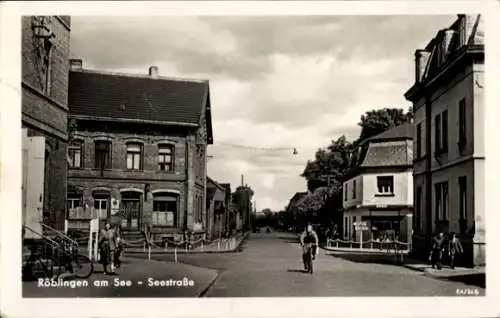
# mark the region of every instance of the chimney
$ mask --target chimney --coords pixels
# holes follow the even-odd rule
[[[82,59],[71,59],[69,60],[70,66],[70,70],[75,71],[77,71],[82,70],[82,66],[83,62]]]
[[[420,83],[422,81],[428,61],[431,53],[425,50],[419,50],[421,49],[415,51],[415,81],[416,83]]]
[[[153,78],[157,78],[158,76],[158,66],[150,66],[149,71],[149,76]]]

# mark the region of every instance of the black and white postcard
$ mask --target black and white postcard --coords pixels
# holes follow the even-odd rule
[[[2,260],[2,313],[5,317],[154,316],[246,316],[251,317],[330,316],[496,316],[500,311],[495,299],[498,275],[495,243],[498,239],[496,207],[496,125],[498,96],[498,6],[492,2],[444,1],[266,2],[97,2],[71,3],[11,2],[2,4],[1,108]]]

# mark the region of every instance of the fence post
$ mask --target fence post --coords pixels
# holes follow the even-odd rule
[[[176,264],[178,262],[177,253],[177,247],[175,247],[174,250],[174,258]]]
[[[165,241],[165,245],[164,249],[165,247],[165,252],[169,251],[168,250],[168,243],[169,242]]]
[[[151,261],[151,244],[148,244],[148,261]]]
[[[143,252],[146,252],[146,242],[144,242],[143,245]]]
[[[336,241],[336,248],[340,247],[338,246],[339,244],[338,238]]]

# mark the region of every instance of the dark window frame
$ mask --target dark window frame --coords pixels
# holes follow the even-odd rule
[[[458,142],[459,150],[463,152],[463,149],[466,144],[467,139],[466,132],[467,134],[466,111],[466,99],[464,98],[459,101],[458,111],[459,113],[459,131]]]
[[[376,196],[394,196],[395,194],[394,181],[394,176],[377,176],[377,191]],[[387,187],[388,187],[389,191],[382,191]]]
[[[94,141],[95,159],[95,168],[98,169],[112,169],[112,142],[107,140],[96,140],[98,141]],[[102,149],[98,148],[102,147]]]
[[[84,142],[79,140],[71,142],[68,146],[68,158],[69,168],[74,169],[80,169],[84,168]],[[79,166],[75,165],[76,152],[79,152],[80,162]]]
[[[421,122],[416,125],[417,132],[416,135],[416,155],[417,159],[422,158],[422,124]]]

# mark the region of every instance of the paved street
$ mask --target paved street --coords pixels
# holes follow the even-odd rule
[[[322,250],[315,264],[315,273],[311,275],[302,272],[300,249],[294,234],[280,232],[252,234],[244,244],[242,252],[229,254],[205,254],[181,255],[178,261],[189,264],[219,270],[219,277],[206,293],[204,297],[254,297],[277,296],[455,296],[458,289],[468,291],[478,290],[480,294],[484,296],[484,289],[458,282],[441,280],[425,276],[422,272],[414,271],[401,266],[356,262],[332,256],[329,252]],[[154,259],[171,259],[168,255],[155,255]]]
[[[237,253],[215,254],[180,254],[178,264],[173,264],[173,254],[152,254],[152,261],[148,261],[146,255],[126,256],[122,267],[118,270],[119,276],[104,276],[100,265],[96,265],[97,273],[87,280],[91,284],[95,281],[107,281],[109,285],[105,287],[94,286],[73,288],[65,287],[38,288],[36,282],[23,283],[23,297],[217,297],[314,296],[452,296],[459,292],[484,294],[484,289],[458,282],[442,280],[426,276],[421,272],[394,265],[367,262],[361,257],[334,256],[331,252],[321,250],[315,264],[315,271],[313,275],[302,272],[301,251],[297,238],[294,234],[280,232],[252,234],[244,243],[242,251]],[[185,277],[194,281],[194,286],[178,287],[173,286],[148,287],[148,277],[158,280],[181,280]],[[113,287],[115,278],[131,281],[132,287]]]

